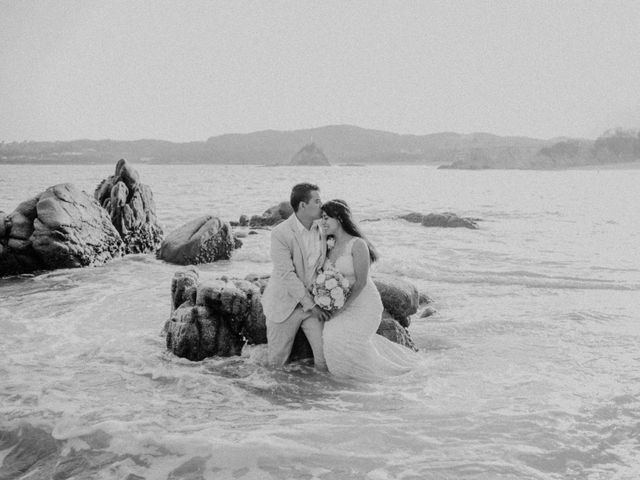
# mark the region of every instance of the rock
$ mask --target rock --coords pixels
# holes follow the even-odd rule
[[[478,229],[477,221],[480,220],[476,218],[466,217],[462,217],[450,212],[441,213],[441,214],[432,213],[425,215],[414,212],[398,217],[413,223],[420,223],[424,226],[429,227],[461,228]]]
[[[268,276],[247,275],[244,280],[223,278],[201,282],[199,274],[195,266],[175,273],[171,288],[172,302],[172,312],[164,327],[167,348],[177,355],[195,361],[216,355],[221,356],[240,355],[244,343],[255,344],[266,343],[266,325],[260,298],[268,282]],[[406,316],[417,304],[418,292],[407,282],[398,279],[386,278],[377,281],[382,287],[383,305],[389,305],[393,312],[385,310],[377,333],[397,343],[416,349],[408,331],[395,319],[399,312]],[[311,348],[301,330],[296,336],[290,359],[294,360],[312,357]],[[408,325],[408,319],[401,315],[401,319]]]
[[[266,326],[260,298],[260,287],[247,280],[230,280],[223,278],[198,284],[197,271],[192,270],[185,272],[177,272],[172,282],[172,305],[183,302],[172,311],[170,318],[165,324],[166,342],[167,348],[178,356],[194,361],[198,361],[214,355],[223,356],[240,355],[244,344],[266,343]]]
[[[413,223],[421,223],[423,226],[430,227],[461,228],[478,229],[477,221],[480,220],[476,218],[466,217],[462,217],[450,212],[441,213],[441,214],[432,213],[425,215],[414,212],[398,217]]]
[[[391,341],[405,346],[417,352],[417,349],[406,328],[402,326],[387,312],[383,310],[383,314],[380,325],[376,333],[383,336]]]
[[[432,213],[425,216],[422,220],[421,225],[428,227],[437,227],[460,228],[478,229],[478,226],[475,220],[467,217],[460,217],[455,214],[448,212],[441,214],[436,214]]]
[[[172,311],[176,309],[184,303],[186,302],[191,305],[195,305],[196,299],[197,287],[199,283],[199,271],[195,268],[188,268],[174,274],[171,287],[172,303]]]
[[[419,295],[419,305],[428,304],[433,302],[433,301],[426,293],[422,292],[420,292]]]
[[[416,314],[419,304],[419,294],[415,286],[410,283],[398,278],[379,274],[372,278],[380,294],[384,308],[401,326],[407,328],[410,324],[410,315]]]
[[[152,191],[147,185],[140,183],[138,172],[122,158],[116,165],[115,174],[102,181],[95,190],[94,197],[109,213],[112,222],[123,240],[125,253],[148,253],[155,252],[160,245],[163,235],[163,231],[157,221]]]
[[[162,243],[157,253],[157,257],[170,263],[185,265],[191,265],[229,259],[236,243],[231,231],[231,227],[229,223],[211,215],[205,215],[183,225],[169,234]]]
[[[45,478],[45,472],[41,472],[43,466],[46,471],[47,465],[42,465],[53,460],[59,451],[58,444],[51,434],[40,428],[27,424],[23,424],[16,431],[0,432],[0,446],[2,451],[6,452],[0,470],[0,479],[27,478]]]
[[[4,211],[0,211],[0,239],[2,239],[7,233],[9,229],[9,227],[8,229],[5,223],[9,221],[7,216]]]
[[[426,318],[436,313],[436,311],[433,307],[427,306],[422,312],[420,315],[420,318]]]
[[[38,215],[34,222],[34,232],[31,238],[34,249],[46,267],[50,269],[79,267],[102,264],[122,254],[122,241],[107,214],[90,196],[70,184],[61,184],[47,189],[39,198],[37,209]]]
[[[249,218],[245,215],[241,215],[238,222],[239,226],[248,226],[249,224]]]
[[[290,165],[302,166],[300,165],[309,166],[329,166],[330,164],[327,158],[321,149],[314,143],[306,145],[291,158]]]
[[[38,200],[38,197],[34,197],[21,203],[16,207],[15,212],[23,215],[32,221],[36,218],[37,214],[37,210],[36,208]]]
[[[9,217],[11,237],[19,239],[29,239],[33,233],[34,230],[33,221],[35,217],[29,218],[20,212],[16,210]]]
[[[71,184],[60,184],[49,188],[33,199],[21,203],[16,210],[3,219],[4,234],[0,240],[0,275],[20,274],[45,269],[70,268],[102,264],[122,254],[122,240],[112,224],[106,211],[100,207],[94,199]]]
[[[424,215],[420,213],[413,212],[399,217],[399,218],[403,219],[412,223],[421,223],[424,216]]]
[[[249,225],[252,227],[256,227],[273,226],[283,221],[293,214],[293,209],[289,201],[284,201],[268,209],[260,216],[254,215],[249,221]]]

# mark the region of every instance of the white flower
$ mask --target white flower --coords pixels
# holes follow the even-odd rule
[[[347,289],[349,286],[349,281],[346,277],[344,278],[343,278],[341,282],[341,286],[345,289]]]
[[[333,248],[334,248],[335,244],[335,238],[333,237],[329,237],[326,242],[327,246],[327,247],[329,250]]]
[[[316,279],[316,282],[318,285],[322,285],[325,281],[326,279],[326,275],[323,273],[322,273],[318,275]]]
[[[344,297],[335,300],[334,305],[336,308],[340,308],[344,306],[345,301]]]
[[[325,286],[328,290],[330,290],[338,286],[338,282],[335,278],[331,278],[326,281]]]
[[[331,304],[331,299],[327,296],[323,296],[318,296],[316,299],[317,304],[322,307],[329,307]]]
[[[340,287],[336,287],[332,289],[331,288],[330,294],[333,299],[345,298],[344,297],[344,292]]]

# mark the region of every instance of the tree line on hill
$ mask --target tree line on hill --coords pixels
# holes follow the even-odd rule
[[[640,160],[640,137],[637,131],[618,129],[606,132],[596,140],[568,139],[543,140],[525,137],[504,137],[485,133],[463,134],[448,132],[425,135],[406,135],[345,125],[336,125],[310,129],[287,131],[270,130],[245,134],[229,134],[212,137],[207,140],[179,143],[152,139],[131,141],[101,140],[85,140],[42,142],[0,142],[0,163],[112,163],[114,159],[125,158],[135,163],[184,164],[192,163],[277,165],[288,164],[300,149],[314,142],[324,153],[331,164],[373,164],[396,163],[441,165],[445,168],[560,168],[569,166],[636,161]]]

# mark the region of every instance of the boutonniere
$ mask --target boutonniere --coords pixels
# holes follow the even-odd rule
[[[334,237],[331,237],[327,238],[326,242],[328,250],[331,250],[335,245],[335,239]]]

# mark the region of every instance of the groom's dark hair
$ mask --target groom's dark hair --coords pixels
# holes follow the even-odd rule
[[[297,212],[301,202],[309,202],[311,196],[311,192],[315,191],[319,191],[319,187],[316,185],[308,183],[301,183],[296,185],[292,189],[290,199],[290,203],[294,211]]]

